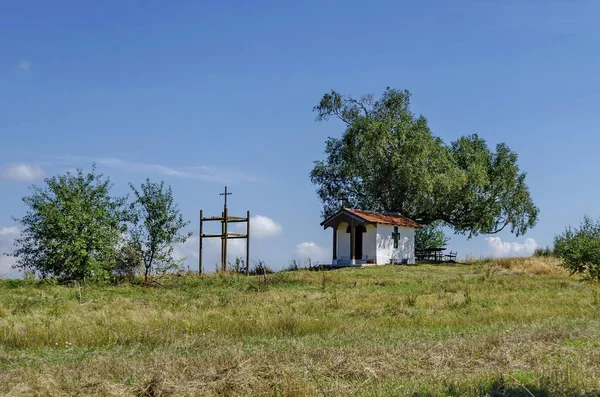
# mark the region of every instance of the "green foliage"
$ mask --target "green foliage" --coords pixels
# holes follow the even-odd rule
[[[34,271],[44,277],[53,276],[65,279],[88,279],[97,280],[106,279],[115,265],[116,254],[115,249],[121,233],[125,231],[123,221],[125,217],[124,198],[114,198],[110,196],[111,185],[109,179],[97,174],[95,164],[90,173],[84,174],[82,170],[53,177],[45,180],[46,187],[32,186],[33,194],[22,199],[29,209],[24,217],[16,220],[21,224],[23,231],[15,243],[17,249],[12,254],[18,259],[14,267],[26,271]]]
[[[340,201],[345,200],[353,207],[374,211],[399,212],[424,224],[441,222],[452,227],[456,233],[472,236],[498,232],[509,226],[513,233],[521,235],[537,223],[538,211],[531,198],[525,180],[525,173],[521,172],[517,164],[517,155],[502,142],[492,152],[484,140],[475,135],[462,137],[448,145],[432,133],[424,116],[414,116],[410,109],[410,93],[388,88],[378,101],[371,94],[357,99],[334,92],[325,94],[316,108],[318,121],[327,120],[333,115],[345,123],[346,129],[341,138],[329,138],[326,142],[326,161],[316,161],[311,174],[311,181],[318,186],[317,192],[324,205],[323,215],[327,216],[338,210]]]
[[[130,230],[130,243],[137,251],[142,260],[145,270],[144,276],[146,281],[151,272],[165,273],[171,270],[177,269],[181,262],[173,257],[173,243],[184,243],[192,234],[180,234],[180,230],[190,223],[184,220],[173,198],[171,187],[164,189],[164,182],[154,183],[147,179],[145,183],[141,185],[141,192],[130,183],[130,186],[135,196],[135,201],[130,205],[130,210],[132,226]]]
[[[600,220],[594,220],[586,215],[578,228],[568,227],[564,233],[555,237],[554,244],[554,252],[557,257],[561,259],[562,266],[569,270],[570,274],[580,274],[591,280],[600,281]]]
[[[446,246],[450,239],[445,234],[442,229],[440,225],[436,224],[430,224],[432,225],[427,225],[422,228],[416,230],[415,235],[415,250],[422,250],[430,248],[437,248]]]
[[[131,241],[125,241],[118,249],[115,267],[113,271],[114,274],[119,277],[128,279],[131,281],[143,267],[143,262],[137,247],[132,244]]]
[[[554,256],[554,252],[552,248],[548,246],[546,247],[540,247],[535,249],[533,256],[545,257],[549,257]]]

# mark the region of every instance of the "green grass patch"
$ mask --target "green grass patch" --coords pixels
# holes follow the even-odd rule
[[[295,271],[248,278],[230,274],[172,277],[161,280],[162,288],[128,284],[108,286],[64,286],[28,281],[0,281],[0,395],[293,395],[471,396],[592,395],[600,390],[600,309],[589,285],[567,275],[552,259],[544,257],[448,266],[386,266],[325,271]]]

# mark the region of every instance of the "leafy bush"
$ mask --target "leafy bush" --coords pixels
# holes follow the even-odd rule
[[[45,179],[46,187],[32,186],[33,195],[22,198],[28,209],[24,217],[17,220],[23,228],[21,235],[15,242],[17,248],[13,254],[18,259],[13,268],[39,273],[42,277],[53,276],[64,279],[81,280],[98,280],[110,277],[110,273],[114,267],[116,255],[115,249],[122,233],[125,229],[123,221],[126,215],[124,207],[125,199],[110,197],[111,181],[96,173],[93,165],[92,172],[84,174],[82,170]]]
[[[415,230],[415,250],[423,250],[431,248],[436,248],[445,247],[448,243],[450,239],[448,236],[446,236],[443,230],[439,224],[431,224]]]
[[[536,248],[533,255],[535,256],[542,257],[549,257],[554,256],[554,252],[552,248],[548,246],[546,247],[542,247]]]
[[[554,252],[557,257],[561,259],[561,265],[567,269],[572,274],[581,274],[586,278],[591,280],[600,281],[600,220],[594,220],[586,215],[578,228],[568,227],[564,233],[555,237],[554,246]]]

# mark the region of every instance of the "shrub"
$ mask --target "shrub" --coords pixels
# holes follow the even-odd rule
[[[565,267],[572,274],[581,274],[586,278],[591,280],[600,281],[600,220],[593,220],[586,215],[578,228],[568,227],[564,233],[555,237],[554,246],[554,251],[556,256],[561,259],[561,266]]]
[[[251,269],[250,274],[255,275],[271,274],[275,272],[271,269],[271,268],[267,266],[265,262],[261,260],[257,260],[254,264],[254,265]]]
[[[554,256],[554,252],[552,248],[548,246],[544,247],[540,247],[535,249],[533,256],[544,257],[549,257]]]
[[[436,224],[427,225],[421,228],[416,229],[415,236],[415,250],[423,250],[431,248],[436,248],[445,247],[448,243],[450,239],[448,236],[446,236],[440,224],[436,223]]]
[[[94,165],[90,174],[80,170],[46,179],[43,187],[32,186],[32,195],[22,198],[28,209],[25,215],[17,220],[23,229],[21,235],[15,242],[17,248],[12,254],[17,260],[14,268],[26,271],[32,271],[44,277],[55,276],[63,279],[80,280],[85,279],[92,280],[108,278],[115,263],[116,254],[115,250],[121,234],[125,230],[124,221],[126,212],[124,208],[125,198],[115,198],[110,195],[112,185],[109,179],[97,173]]]

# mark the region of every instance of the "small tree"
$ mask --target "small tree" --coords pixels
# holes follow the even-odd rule
[[[422,250],[430,248],[437,248],[446,246],[450,239],[450,238],[446,236],[442,229],[440,225],[436,224],[431,224],[416,230],[415,235],[415,250]]]
[[[102,174],[97,174],[95,164],[90,173],[84,174],[82,170],[46,179],[44,188],[32,186],[33,194],[22,199],[29,208],[24,218],[15,218],[23,228],[21,235],[15,242],[17,248],[12,255],[18,259],[14,267],[25,271],[34,271],[44,276],[54,276],[67,279],[103,278],[109,276],[115,264],[116,256],[116,247],[121,235],[125,230],[124,220],[125,214],[124,208],[125,198],[112,198],[109,193],[112,186],[108,178],[104,179]]]
[[[557,257],[561,259],[561,265],[567,269],[572,274],[580,274],[589,280],[600,281],[600,220],[595,221],[586,215],[578,228],[574,228],[568,227],[564,233],[555,237],[554,244],[554,252]]]
[[[149,274],[153,271],[164,273],[179,267],[180,262],[173,257],[173,243],[184,243],[192,234],[179,234],[180,230],[189,224],[183,218],[173,199],[171,187],[164,189],[164,182],[154,183],[147,179],[145,183],[141,185],[141,192],[136,189],[133,184],[129,184],[135,195],[135,200],[130,207],[132,226],[130,233],[131,244],[137,249],[145,268],[144,277],[147,282]]]

